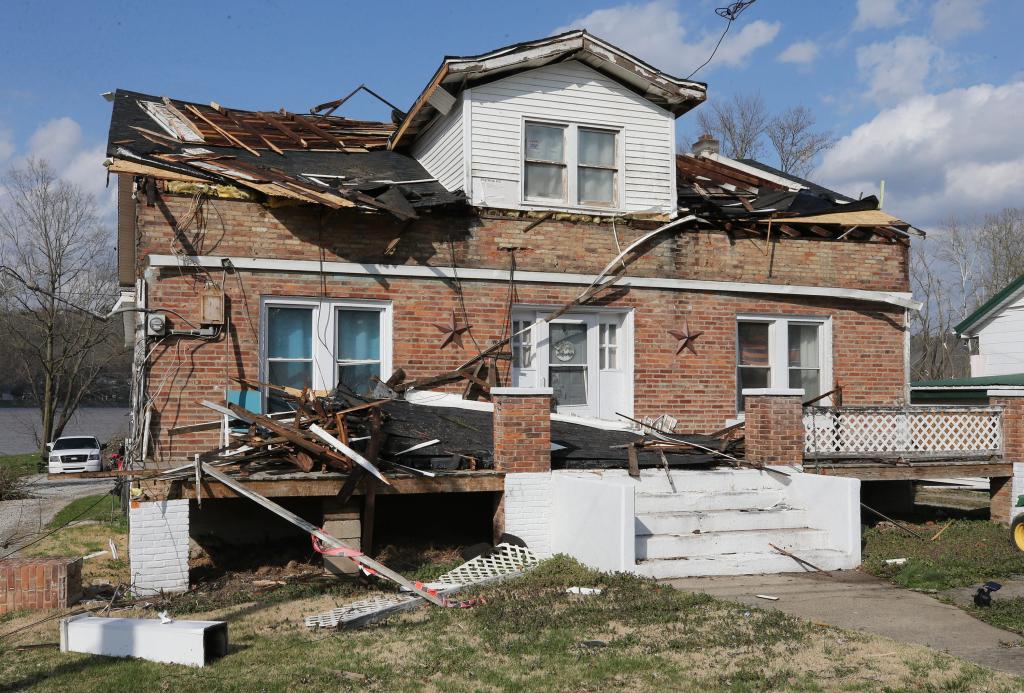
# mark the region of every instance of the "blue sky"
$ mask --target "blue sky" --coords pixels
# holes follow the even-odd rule
[[[675,75],[685,76],[705,58],[725,23],[713,12],[725,0],[656,0],[652,2],[390,2],[386,4],[268,0],[164,3],[7,0],[0,52],[0,166],[15,164],[28,154],[47,157],[69,178],[95,192],[110,210],[101,164],[110,106],[98,94],[117,87],[242,108],[302,110],[342,95],[364,82],[401,107],[411,104],[445,54],[471,54],[571,27],[584,27]],[[1024,69],[1018,29],[1024,25],[1024,2],[1009,0],[759,0],[735,22],[713,62],[696,76],[709,83],[709,100],[759,91],[773,112],[801,103],[813,109],[821,126],[832,130],[840,141],[823,158],[814,177],[852,195],[875,192],[880,179],[886,179],[886,208],[928,228],[952,212],[975,214],[1021,203],[1024,186],[1024,139],[1019,133],[1024,104]],[[360,96],[342,114],[354,117],[387,117],[374,100]],[[679,132],[687,137],[697,133],[693,113],[680,119]]]

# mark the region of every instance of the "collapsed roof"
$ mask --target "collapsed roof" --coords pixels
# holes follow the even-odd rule
[[[792,238],[800,237],[860,240],[880,238],[895,242],[907,243],[911,233],[924,234],[909,224],[879,209],[879,201],[874,195],[855,200],[832,190],[750,159],[734,160],[711,151],[695,155],[683,154],[676,157],[678,204],[728,232],[750,237],[766,237],[773,232]]]
[[[403,220],[416,218],[419,209],[462,202],[462,193],[446,191],[414,158],[385,149],[395,125],[335,117],[224,108],[215,102],[209,106],[118,89],[113,96],[113,109],[107,147],[108,169],[114,173],[149,174],[166,179],[200,183],[229,184],[277,198],[285,198],[337,208],[355,206],[385,211]]]

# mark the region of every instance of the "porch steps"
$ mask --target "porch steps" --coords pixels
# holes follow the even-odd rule
[[[667,475],[645,472],[634,489],[636,572],[656,578],[796,572],[810,570],[792,558],[775,552],[768,544],[774,544],[826,570],[849,567],[849,557],[841,551],[830,548],[829,531],[812,526],[810,511],[795,506],[785,477],[757,471],[724,469],[702,474],[673,474],[671,484]]]

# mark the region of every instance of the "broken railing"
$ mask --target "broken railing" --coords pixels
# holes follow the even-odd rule
[[[812,459],[868,458],[973,459],[1001,456],[1003,450],[1002,411],[1000,407],[976,406],[913,406],[895,407],[861,406],[826,407],[806,406],[804,410],[803,421],[805,432],[805,457]]]

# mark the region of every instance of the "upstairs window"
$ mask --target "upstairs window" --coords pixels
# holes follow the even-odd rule
[[[619,188],[620,160],[618,131],[573,125],[563,125],[527,121],[524,126],[523,197],[526,202],[552,203],[570,206],[615,208],[619,206]]]

